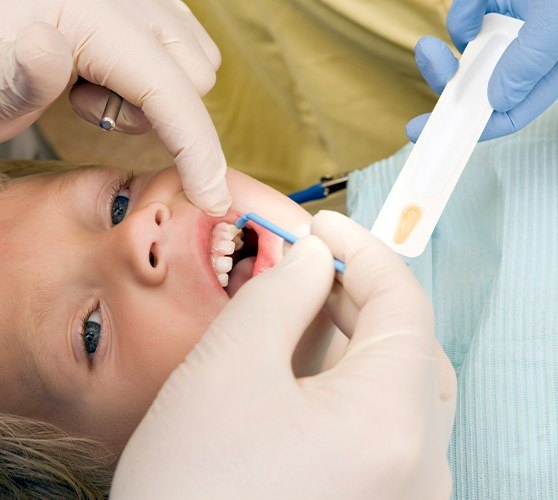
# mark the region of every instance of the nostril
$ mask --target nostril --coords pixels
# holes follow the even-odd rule
[[[158,202],[153,202],[148,205],[152,208],[150,214],[157,226],[161,226],[164,222],[170,219],[171,215],[170,210],[164,203],[156,201]]]
[[[155,248],[155,244],[153,244],[150,249],[149,258],[149,260],[151,267],[156,268],[157,264],[157,258],[154,252]]]
[[[163,214],[161,210],[157,210],[156,214],[155,215],[155,221],[158,226],[163,222]]]

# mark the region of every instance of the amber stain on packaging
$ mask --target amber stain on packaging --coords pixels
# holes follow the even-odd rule
[[[422,209],[416,206],[412,205],[403,210],[398,226],[393,239],[396,244],[403,244],[407,240],[409,236],[416,226],[420,219],[422,215]]]

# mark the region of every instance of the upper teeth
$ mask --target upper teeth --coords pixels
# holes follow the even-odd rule
[[[223,287],[227,287],[229,278],[227,273],[233,268],[233,259],[229,256],[243,247],[242,237],[244,233],[234,225],[224,222],[220,222],[213,228],[211,236],[211,244],[210,259],[217,277],[220,283]]]

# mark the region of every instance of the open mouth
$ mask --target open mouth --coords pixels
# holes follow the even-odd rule
[[[241,248],[232,254],[233,266],[229,274],[229,280],[228,285],[225,289],[231,299],[241,287],[250,279],[255,275],[256,264],[257,260],[259,246],[258,245],[258,234],[253,230],[249,228],[244,228],[242,237],[241,238],[242,244]]]
[[[225,222],[220,222],[212,229],[210,257],[214,271],[219,282],[229,296],[233,297],[240,288],[251,278],[256,274],[256,264],[258,259],[259,241],[258,233],[250,228],[246,227],[241,231],[234,226]]]

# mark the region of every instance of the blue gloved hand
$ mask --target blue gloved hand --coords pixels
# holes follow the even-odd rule
[[[484,14],[494,12],[524,20],[525,24],[520,31],[517,39],[512,42],[499,61],[489,82],[488,95],[490,103],[495,110],[482,135],[480,140],[487,140],[516,132],[532,121],[553,103],[558,97],[558,3],[548,0],[455,0],[448,14],[447,27],[455,46],[462,52],[469,41],[475,38],[479,32]],[[441,93],[447,83],[457,70],[458,62],[444,42],[431,37],[420,39],[415,50],[417,65],[426,81],[435,92]],[[406,132],[411,141],[416,142],[430,114],[425,114],[415,118],[407,124]]]

